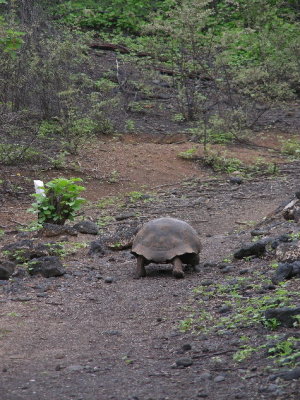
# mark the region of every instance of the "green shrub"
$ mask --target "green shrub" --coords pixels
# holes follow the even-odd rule
[[[300,158],[300,142],[298,138],[297,137],[293,137],[293,138],[288,139],[282,143],[282,152],[287,155],[292,156],[296,158]]]
[[[85,201],[83,198],[78,197],[79,195],[85,188],[76,184],[76,182],[83,181],[79,178],[66,179],[64,178],[58,178],[48,182],[45,186],[45,195],[41,194],[34,194],[36,201],[28,211],[38,214],[38,220],[40,224],[51,223],[62,225],[64,224],[66,220],[73,220],[77,212]]]
[[[20,163],[26,162],[30,162],[30,163],[38,161],[42,158],[41,152],[33,147],[32,146],[15,143],[9,143],[11,144],[4,143],[0,143],[0,164],[9,165],[16,165]]]

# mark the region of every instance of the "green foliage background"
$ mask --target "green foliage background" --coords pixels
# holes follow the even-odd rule
[[[122,77],[119,70],[119,63],[130,63],[139,69],[140,79],[147,79],[149,64],[172,71],[172,86],[176,90],[177,108],[174,118],[178,123],[194,121],[193,132],[203,143],[234,140],[250,133],[253,125],[269,107],[300,98],[300,43],[299,2],[295,0],[135,0],[83,0],[77,1],[51,0],[0,0],[0,163],[15,163],[46,159],[51,162],[52,156],[44,152],[45,145],[56,151],[76,153],[79,147],[98,135],[135,129],[135,122],[130,118],[116,126],[112,118],[121,109],[124,115],[134,107],[142,112],[144,106],[129,97],[133,87],[137,92],[137,84],[129,81],[128,77]],[[130,53],[126,56],[116,53],[116,68],[100,78],[95,71],[96,62],[91,56],[90,47],[92,41],[98,39],[127,46]],[[258,106],[263,111],[254,113]],[[203,79],[211,82],[205,86]]]

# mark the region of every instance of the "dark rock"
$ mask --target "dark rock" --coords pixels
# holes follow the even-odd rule
[[[2,260],[4,261],[0,261],[0,280],[8,280],[12,275],[14,272],[15,268],[15,264],[13,263],[14,262]]]
[[[239,185],[243,183],[243,179],[239,177],[230,177],[229,180],[230,183],[233,184],[237,184]]]
[[[177,360],[176,361],[176,366],[179,368],[185,368],[191,366],[193,364],[193,360],[190,358],[181,358]]]
[[[16,268],[12,275],[12,277],[17,278],[23,278],[25,277],[27,273],[25,269],[20,267]]]
[[[220,265],[216,262],[206,262],[202,264],[203,268],[215,268],[219,266]]]
[[[212,377],[211,373],[207,372],[205,372],[201,373],[198,377],[199,382],[200,381],[204,381],[211,380],[212,378]]]
[[[265,236],[270,234],[270,231],[266,230],[263,230],[255,229],[251,231],[251,236]]]
[[[267,285],[263,285],[262,288],[266,290],[275,290],[276,288],[276,286],[272,284],[265,284]]]
[[[113,277],[106,277],[104,280],[105,283],[110,283],[108,284],[113,283],[114,279]]]
[[[110,336],[120,336],[121,334],[121,332],[117,330],[111,330],[107,331],[104,331],[103,334]]]
[[[224,313],[222,314],[230,312],[232,309],[232,307],[228,305],[224,305],[220,307],[218,311],[220,313]]]
[[[281,372],[281,373],[276,375],[276,377],[279,377],[283,379],[284,380],[292,380],[299,379],[300,377],[300,367],[297,367],[297,368],[287,371]]]
[[[55,256],[47,256],[45,257],[37,258],[30,261],[29,264],[28,270],[30,274],[31,275],[35,275],[39,274],[47,278],[52,277],[56,277],[65,274],[65,271],[63,266],[59,258]]]
[[[73,228],[77,230],[79,232],[83,234],[91,234],[96,235],[99,233],[99,229],[98,225],[91,221],[87,221],[82,221],[74,225]]]
[[[23,302],[27,302],[33,300],[33,298],[32,297],[20,296],[18,297],[16,297],[11,299],[12,301]]]
[[[202,398],[207,398],[208,396],[209,395],[205,392],[199,392],[197,395],[197,397]]]
[[[103,238],[103,241],[106,247],[112,250],[123,250],[127,249],[131,247],[135,236],[137,233],[139,229],[138,223],[136,221],[131,223],[119,225],[116,230],[116,232],[112,234],[108,237]]]
[[[265,311],[264,315],[266,319],[271,319],[275,318],[280,322],[282,326],[289,327],[289,328],[293,327],[296,321],[295,317],[296,315],[300,315],[300,307],[296,307],[292,308],[288,307],[281,307],[283,308],[279,308],[269,309]]]
[[[259,390],[260,393],[273,393],[277,395],[278,395],[282,394],[282,390],[278,385],[274,384],[269,384],[268,386],[264,387],[260,387]]]
[[[46,243],[40,243],[35,246],[34,247],[34,252],[31,254],[35,256],[31,258],[36,258],[46,256],[54,256],[59,254],[63,249],[63,245],[53,242],[50,242]]]
[[[214,284],[216,282],[209,280],[208,281],[204,281],[200,284],[203,286],[209,286]]]
[[[28,239],[27,239],[6,245],[2,248],[2,252],[7,255],[8,259],[12,261],[22,262],[26,262],[31,259],[31,254],[33,247],[33,241]]]
[[[261,240],[254,243],[250,243],[245,245],[233,254],[236,259],[240,259],[251,256],[255,256],[259,257],[263,255],[265,253],[266,249],[266,245],[265,241]]]
[[[88,252],[88,255],[92,255],[95,254],[99,255],[103,255],[105,254],[103,242],[99,240],[98,240],[90,243],[90,248]]]
[[[276,257],[279,261],[284,262],[293,262],[299,260],[300,260],[300,241],[295,241],[297,242],[285,243],[281,243],[277,246],[276,251]]]
[[[39,235],[45,237],[53,237],[63,235],[67,235],[76,236],[78,235],[78,231],[72,227],[66,225],[62,225],[47,223],[43,224],[43,228],[39,231]]]
[[[285,243],[290,242],[292,242],[292,237],[288,234],[283,234],[278,237],[276,239],[281,242]]]
[[[12,251],[17,250],[21,248],[32,248],[34,243],[32,242],[34,241],[27,239],[26,239],[13,243],[8,244],[4,246],[3,246],[1,250],[4,251]]]
[[[225,274],[226,273],[232,272],[234,270],[234,266],[232,265],[229,265],[225,266],[225,267],[221,269],[221,272]]]
[[[240,275],[244,275],[248,273],[249,273],[249,269],[247,268],[240,270],[239,273]]]
[[[183,352],[190,351],[192,348],[191,344],[187,343],[185,344],[181,347],[181,348]]]
[[[120,214],[115,217],[116,220],[119,221],[131,218],[133,218],[137,215],[133,212],[130,212],[126,213]]]
[[[48,296],[48,294],[46,293],[38,293],[36,296],[40,298],[47,298]]]
[[[277,270],[272,278],[272,282],[276,284],[285,280],[290,279],[293,277],[299,277],[300,275],[300,261],[296,261],[289,263],[290,262],[283,263],[279,263],[278,266]]]

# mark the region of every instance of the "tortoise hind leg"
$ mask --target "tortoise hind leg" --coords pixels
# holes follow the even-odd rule
[[[178,279],[183,278],[184,278],[184,274],[183,270],[182,263],[181,259],[179,257],[175,257],[172,261],[173,265],[174,265],[173,270],[173,276]]]
[[[135,278],[138,279],[146,276],[146,271],[145,266],[146,262],[145,258],[141,255],[138,255],[137,260],[136,270],[135,274]]]

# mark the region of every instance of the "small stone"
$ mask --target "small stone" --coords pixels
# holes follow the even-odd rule
[[[27,302],[33,300],[33,298],[24,296],[18,296],[20,297],[16,297],[11,299],[12,301],[23,302]]]
[[[117,330],[111,330],[107,331],[104,331],[103,333],[109,336],[120,336],[121,334],[121,332]]]
[[[100,255],[104,255],[105,253],[104,249],[104,245],[103,245],[102,241],[98,240],[90,243],[90,248],[88,252],[88,254],[89,256],[95,254]]]
[[[205,392],[199,392],[197,395],[197,397],[202,398],[207,398],[208,396],[209,395]]]
[[[206,262],[203,264],[203,268],[215,268],[219,266],[217,262]]]
[[[240,275],[244,275],[249,273],[249,269],[247,268],[240,270],[239,273]]]
[[[204,281],[200,284],[203,286],[209,286],[214,284],[214,281],[208,280],[206,281]]]
[[[228,305],[224,305],[217,311],[220,313],[224,313],[222,314],[230,312],[232,309],[232,307]]]
[[[17,278],[23,278],[25,277],[27,273],[25,269],[20,267],[19,267],[13,272],[12,277]]]
[[[191,366],[193,364],[193,360],[190,358],[181,358],[177,360],[176,361],[176,366],[179,368],[185,368]]]
[[[106,277],[104,280],[104,282],[109,284],[113,283],[114,279],[113,277]]]
[[[198,380],[202,381],[211,380],[212,378],[212,377],[211,373],[207,372],[205,372],[201,373],[198,377]]]
[[[233,184],[237,184],[239,185],[243,183],[243,182],[242,178],[238,177],[230,177],[229,180],[230,183]]]
[[[221,269],[221,271],[223,274],[232,272],[234,270],[234,266],[230,265],[227,265],[227,266]]]
[[[80,365],[71,365],[67,367],[68,370],[74,372],[78,371],[82,371],[84,368],[84,366]]]
[[[265,231],[263,230],[256,229],[251,231],[251,236],[265,236],[269,234],[270,234],[270,232],[266,230]]]
[[[15,265],[13,262],[9,261],[0,261],[0,280],[8,280],[12,274],[13,274],[15,269]]]
[[[214,378],[214,382],[218,383],[224,381],[225,380],[225,376],[221,375],[219,375]]]
[[[277,385],[275,384],[271,384],[269,385],[264,387],[260,387],[259,390],[260,393],[270,393],[279,392],[277,391],[281,388]]]
[[[120,214],[115,217],[116,220],[119,221],[135,217],[137,215],[133,212],[130,212],[126,213]]]
[[[263,285],[263,289],[268,290],[275,290],[276,288],[276,286],[272,284],[265,284],[267,285]]]
[[[185,352],[191,350],[192,348],[191,344],[187,343],[185,344],[181,347],[181,348],[183,352]]]
[[[98,225],[91,221],[85,220],[87,221],[82,221],[74,225],[73,228],[77,230],[79,232],[83,234],[91,234],[96,235],[99,233],[99,229]]]
[[[4,373],[8,371],[9,370],[5,367],[3,367],[2,372]]]

